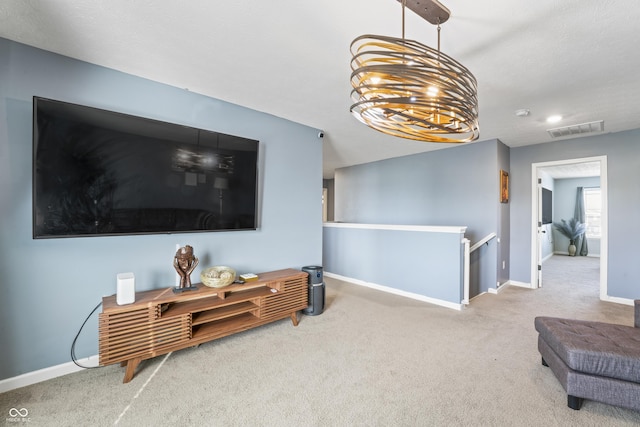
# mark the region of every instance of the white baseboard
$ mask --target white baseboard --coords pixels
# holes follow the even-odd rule
[[[617,297],[612,297],[607,295],[605,296],[600,298],[602,301],[609,302],[626,305],[633,306],[634,306],[634,301],[633,299],[629,299]]]
[[[507,285],[521,287],[529,289],[535,289],[534,286],[531,285],[531,283],[509,280],[504,284]]]
[[[508,281],[498,286],[500,287],[493,288],[489,288],[487,291],[488,293],[493,294],[498,294],[504,290],[505,288],[509,286],[509,282]]]
[[[528,283],[513,281],[510,280],[501,285],[499,288],[489,288],[488,292],[492,294],[497,294],[508,286],[514,286],[521,287],[529,289],[535,289]],[[634,306],[634,300],[630,299],[617,297],[613,297],[606,295],[600,297],[601,302],[602,301],[620,304]]]
[[[366,287],[397,295],[433,304],[461,311],[464,305],[458,304],[413,293],[373,283],[347,277],[325,271],[323,274],[328,277]]]
[[[66,363],[50,367],[27,373],[11,378],[0,380],[0,393],[2,393],[58,377],[83,370],[84,368],[78,366],[72,362]],[[76,361],[81,365],[88,367],[93,367],[98,366],[98,355],[94,355]]]
[[[492,294],[498,294],[509,286],[513,286],[525,288],[529,289],[533,289],[533,288],[529,283],[521,282],[510,280],[508,280],[499,287],[497,288],[490,288],[489,287],[488,292]]]
[[[560,251],[554,251],[552,255],[557,255],[570,256],[568,252]],[[586,257],[600,258],[600,254],[588,254]],[[546,257],[543,261],[547,259]],[[580,255],[575,255],[578,256]]]

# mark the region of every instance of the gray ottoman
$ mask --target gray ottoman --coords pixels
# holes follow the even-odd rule
[[[636,327],[586,321],[548,317],[536,317],[535,328],[539,332],[538,345],[543,365],[549,366],[568,394],[568,406],[575,410],[580,409],[584,398],[634,410],[640,410],[640,300],[635,300]]]

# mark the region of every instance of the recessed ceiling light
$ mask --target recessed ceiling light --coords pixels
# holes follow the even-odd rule
[[[530,110],[528,109],[519,109],[515,111],[515,115],[518,117],[525,117],[529,116],[530,112]]]
[[[562,120],[562,116],[560,115],[553,115],[551,116],[550,116],[545,120],[549,123],[557,123],[561,121]]]

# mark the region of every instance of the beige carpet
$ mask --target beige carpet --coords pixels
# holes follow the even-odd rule
[[[640,424],[640,414],[587,400],[579,412],[566,407],[566,395],[551,371],[540,364],[533,321],[537,314],[600,320],[633,325],[633,307],[598,301],[597,275],[578,278],[588,267],[577,264],[588,260],[555,256],[544,265],[544,288],[535,291],[510,286],[497,295],[483,295],[473,300],[470,307],[460,312],[326,278],[328,306],[321,316],[303,316],[297,328],[287,320],[144,362],[134,380],[122,385],[123,369],[117,366],[83,371],[0,395],[0,411],[6,415],[12,407],[29,409],[30,425],[57,426],[150,426],[173,425],[254,426],[603,426]]]

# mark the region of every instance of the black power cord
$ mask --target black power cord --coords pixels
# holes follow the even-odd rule
[[[94,368],[98,368],[101,366],[84,366],[78,363],[75,353],[75,346],[79,336],[82,330],[89,319],[93,314],[102,304],[101,301],[91,312],[86,318],[82,324],[72,343],[71,348],[71,358],[74,364],[81,368],[90,369]]]

